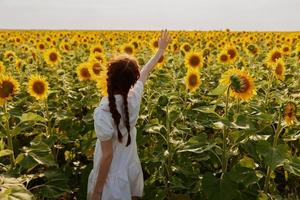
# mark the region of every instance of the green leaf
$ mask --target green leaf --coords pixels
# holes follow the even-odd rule
[[[46,119],[39,115],[35,113],[29,112],[30,113],[26,113],[22,114],[21,119],[22,122],[31,121],[36,121],[45,122],[46,120]]]
[[[12,151],[8,149],[4,149],[6,150],[1,150],[0,153],[0,157],[6,156],[12,154]]]
[[[228,172],[228,178],[229,176],[231,180],[237,183],[242,183],[246,186],[244,187],[249,187],[249,186],[257,183],[258,182],[260,178],[258,176],[257,178],[256,172],[255,170],[250,168],[241,166],[242,165],[237,164],[232,168],[230,172]]]
[[[32,157],[27,155],[26,157],[24,153],[20,153],[17,157],[15,161],[16,163],[17,164],[18,164],[23,168],[27,170],[27,172],[29,172],[38,165],[38,161],[37,163]]]
[[[221,200],[219,199],[225,200],[229,200],[236,199],[238,192],[237,184],[233,182],[228,178],[227,174],[224,174],[223,178],[219,179],[212,175],[213,174],[208,174],[208,173],[204,175],[202,184],[203,186],[203,190],[206,195],[208,200]]]
[[[32,193],[25,188],[24,185],[15,178],[3,175],[0,175],[0,185],[1,183],[0,198],[2,200],[33,200],[35,199]]]
[[[70,192],[70,190],[68,184],[68,180],[64,173],[62,171],[58,170],[49,170],[45,172],[45,174],[46,182],[41,185],[38,186],[36,190],[38,190],[41,194],[42,192],[43,197],[49,198],[54,199],[52,198],[57,198],[66,192]]]
[[[224,94],[227,89],[227,86],[221,84],[220,83],[217,87],[210,92],[209,91],[208,95],[217,96]]]
[[[255,168],[255,163],[253,159],[247,156],[244,156],[239,162],[239,164],[243,167],[245,167],[253,169]]]
[[[178,151],[179,152],[190,152],[199,154],[203,153],[207,151],[209,151],[215,147],[216,147],[218,146],[214,143],[210,144],[209,142],[209,144],[205,144],[201,146],[192,148],[191,146],[188,146],[183,149]]]
[[[41,141],[37,142],[33,142],[32,140],[30,147],[23,147],[23,151],[24,151],[26,156],[25,157],[29,156],[33,159],[39,164],[46,166],[57,166],[57,164],[54,159],[52,152],[49,146],[45,143]]]
[[[252,116],[257,120],[260,120],[269,121],[269,122],[273,120],[274,116],[270,114],[266,113],[258,112],[260,113],[258,113]]]
[[[288,155],[289,157],[288,150],[288,145],[286,144],[280,144],[276,147],[272,147],[267,141],[258,141],[256,145],[256,149],[259,154],[262,155],[263,158],[266,165],[267,165],[273,170],[278,166],[283,165],[284,163],[288,161]]]
[[[286,162],[284,166],[285,170],[297,176],[300,176],[300,158],[294,157],[290,160],[291,161],[287,163]]]

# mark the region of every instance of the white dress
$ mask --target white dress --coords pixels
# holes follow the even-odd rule
[[[130,145],[126,147],[127,139],[127,129],[123,122],[125,118],[125,115],[123,109],[123,98],[120,94],[115,95],[117,109],[121,115],[119,127],[121,134],[122,132],[123,138],[122,143],[118,142],[117,135],[117,131],[112,115],[109,110],[109,103],[107,95],[101,98],[100,105],[94,109],[94,125],[97,138],[93,160],[93,168],[90,173],[88,180],[87,193],[87,198],[89,199],[95,185],[100,162],[102,154],[101,146],[101,142],[113,138],[113,157],[106,181],[103,188],[102,195],[102,200],[131,200],[132,195],[133,196],[141,197],[143,193],[144,182],[142,170],[139,158],[137,153],[136,136],[136,129],[135,127],[139,113],[141,100],[143,91],[143,83],[138,80],[132,89],[131,88],[128,94],[128,107],[130,127],[130,131],[131,141]]]

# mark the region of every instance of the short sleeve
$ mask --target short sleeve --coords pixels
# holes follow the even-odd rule
[[[106,141],[112,138],[114,131],[114,129],[111,122],[111,116],[101,111],[100,107],[97,107],[94,112],[94,125],[97,138],[101,141]]]

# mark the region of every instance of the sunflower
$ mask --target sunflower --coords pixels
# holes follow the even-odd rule
[[[42,42],[38,42],[36,45],[36,46],[38,50],[43,52],[44,51],[45,51],[47,47],[46,43]]]
[[[57,50],[53,48],[51,49],[46,50],[44,54],[44,58],[47,64],[53,66],[57,65],[60,61],[61,57],[57,51],[55,51]]]
[[[230,95],[236,98],[246,101],[250,100],[256,93],[255,85],[254,84],[254,80],[247,72],[234,68],[233,68],[224,73],[221,78],[220,81],[221,85],[222,84],[230,87]]]
[[[175,53],[177,53],[178,50],[179,52],[180,46],[178,41],[174,39],[174,41],[170,43],[172,44],[168,45],[170,46],[172,51]]]
[[[123,44],[120,48],[120,52],[123,53],[125,53],[130,55],[134,55],[135,53],[135,49],[133,45],[131,44],[125,43],[127,44]]]
[[[273,68],[273,72],[277,79],[284,81],[282,80],[284,80],[285,70],[285,64],[282,58],[278,59],[277,59],[275,64],[273,66],[274,70]]]
[[[99,90],[102,96],[106,96],[108,95],[107,88],[107,70],[106,68],[100,72],[100,75],[98,79],[96,79],[96,86]]]
[[[6,70],[4,65],[3,62],[0,61],[0,75],[4,74]]]
[[[47,98],[48,94],[48,82],[46,81],[46,77],[39,75],[35,74],[37,75],[31,75],[28,82],[28,86],[27,91],[31,96],[36,98],[36,100],[43,100]]]
[[[186,54],[185,59],[185,65],[188,69],[190,67],[194,69],[199,68],[201,68],[203,65],[203,58],[202,53],[198,52],[190,52]]]
[[[4,59],[12,61],[16,56],[15,52],[10,50],[8,50],[4,52]]]
[[[72,48],[70,43],[65,41],[62,41],[59,46],[60,50],[67,53],[67,52],[71,51]]]
[[[131,43],[134,47],[135,49],[139,49],[138,48],[140,45],[138,40],[134,39]]]
[[[0,76],[0,98],[2,102],[9,100],[18,93],[19,89],[19,84],[16,79],[9,75],[4,75]]]
[[[275,64],[277,59],[281,58],[282,57],[282,53],[280,49],[276,48],[273,49],[268,53],[267,58],[267,63],[270,65]]]
[[[92,81],[93,80],[96,80],[100,75],[101,71],[105,69],[106,65],[104,62],[101,62],[95,59],[88,62],[90,63],[88,64],[89,68],[88,67],[89,71],[89,72],[91,76]]]
[[[158,48],[158,41],[155,37],[155,39],[152,39],[150,42],[150,48],[152,51],[156,51]]]
[[[190,51],[191,50],[191,46],[190,43],[186,42],[182,44],[180,48],[182,51],[186,53]]]
[[[162,68],[163,65],[165,64],[166,60],[164,55],[162,55],[159,59],[157,63],[157,65],[159,69]]]
[[[80,81],[89,80],[91,80],[92,76],[89,69],[89,63],[87,62],[83,63],[82,63],[78,65],[76,70],[78,78]]]
[[[248,46],[246,47],[248,55],[254,56],[258,55],[259,51],[260,50],[258,46],[254,44],[248,44],[250,45],[246,45]]]
[[[200,74],[198,70],[191,69],[187,71],[187,76],[186,74],[185,80],[186,88],[191,92],[195,92],[199,87],[201,83],[200,76]]]
[[[297,107],[295,103],[293,102],[289,102],[285,105],[284,110],[284,121],[286,125],[290,125],[294,124],[295,120],[296,122],[296,117]]]
[[[89,55],[89,59],[87,60],[92,61],[94,62],[95,60],[104,64],[106,64],[106,58],[105,54],[101,53],[94,53],[96,54],[91,54]]]
[[[284,45],[283,45],[281,49],[283,54],[285,55],[289,55],[291,53],[291,49],[290,45],[286,44]]]
[[[16,58],[15,65],[16,69],[19,73],[20,70],[22,70],[23,62],[22,60],[18,58],[17,60]]]
[[[92,46],[91,45],[90,52],[91,54],[100,53],[104,53],[104,52],[103,48],[101,44],[97,44]]]
[[[229,58],[229,62],[232,63],[234,63],[236,60],[238,56],[238,52],[235,46],[231,45],[227,45],[229,46],[226,46],[225,51],[227,54]]]
[[[222,51],[218,56],[218,62],[221,63],[226,64],[230,63],[230,59],[228,54],[224,51]]]

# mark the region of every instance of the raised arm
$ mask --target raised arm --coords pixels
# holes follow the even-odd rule
[[[164,54],[165,50],[170,42],[171,40],[168,32],[166,31],[168,30],[162,30],[161,33],[160,37],[158,41],[158,49],[154,56],[145,64],[140,73],[140,77],[139,80],[143,82],[144,85],[150,73],[154,67],[157,62],[159,61],[160,57]]]

